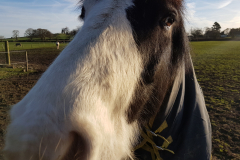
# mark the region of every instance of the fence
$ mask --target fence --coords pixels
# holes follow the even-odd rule
[[[15,67],[24,67],[24,66],[26,67],[26,71],[28,71],[28,56],[27,51],[12,51],[10,52],[0,52],[0,66],[3,67],[7,67],[9,66],[14,68]],[[22,53],[24,54],[19,54]],[[3,56],[4,55],[6,56]]]
[[[59,46],[62,47],[58,50],[57,51],[55,43],[49,43],[44,45],[44,43],[40,44],[36,44],[32,43],[24,44],[24,51],[23,49],[22,51],[23,47],[22,47],[17,51],[14,50],[14,45],[13,43],[9,43],[9,49],[10,51],[4,47],[5,43],[0,43],[0,47],[2,46],[1,50],[0,51],[0,67],[4,66],[8,67],[8,66],[16,68],[21,68],[25,70],[28,64],[28,71],[44,72],[53,61],[67,44],[63,44]],[[30,46],[33,45],[33,48]],[[27,50],[27,55],[26,53]]]
[[[26,71],[28,71],[28,58],[27,51],[11,51],[10,53],[9,48],[9,44],[7,40],[5,43],[5,52],[0,52],[0,54],[5,54],[5,60],[6,60],[5,62],[7,63],[2,63],[5,61],[3,60],[4,58],[0,58],[0,66],[10,66],[14,67],[14,65],[23,64],[25,63],[26,65]],[[12,55],[18,53],[16,54],[21,53],[25,53],[24,59],[21,59],[21,56],[19,60],[19,55],[17,59],[14,59],[13,57],[12,63],[10,57],[11,57],[10,54],[11,53]]]

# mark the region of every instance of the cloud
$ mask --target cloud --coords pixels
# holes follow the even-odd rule
[[[185,13],[187,20],[189,20],[193,18],[196,12],[195,7],[196,9],[196,3],[192,2],[191,3],[187,3],[186,6],[186,13]]]
[[[193,28],[203,28],[207,26],[211,26],[213,23],[212,21],[208,20],[205,16],[205,15],[198,14],[197,9],[198,4],[195,2],[188,2],[190,3],[186,3],[186,7],[185,20],[185,24],[187,31],[190,31],[192,27]],[[203,25],[204,23],[204,27]]]
[[[221,30],[223,30],[227,28],[239,28],[240,26],[240,12],[239,8],[240,4],[240,0],[186,0],[186,7],[187,11],[186,14],[187,20],[185,24],[187,31],[189,32],[191,28],[201,28],[210,27],[212,26],[214,22],[218,22],[221,26]]]
[[[223,8],[227,6],[233,2],[233,0],[226,0],[222,2],[221,1],[217,8],[219,9]]]

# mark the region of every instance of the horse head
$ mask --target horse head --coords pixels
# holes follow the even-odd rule
[[[169,97],[175,79],[179,71],[183,67],[187,68],[191,62],[189,57],[188,42],[185,32],[183,18],[183,0],[83,0],[82,5],[82,13],[80,17],[84,22],[83,26],[69,45],[65,48],[26,96],[11,109],[11,123],[8,127],[4,152],[6,159],[17,160],[37,159],[46,160],[68,159],[97,160],[112,160],[134,158],[133,149],[138,143],[141,129],[155,114],[164,109],[165,102]]]

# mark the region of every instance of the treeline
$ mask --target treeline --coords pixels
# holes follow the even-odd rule
[[[67,41],[71,40],[71,38],[75,36],[79,30],[80,28],[80,27],[76,29],[71,30],[70,31],[68,27],[64,27],[66,28],[62,28],[61,33],[54,33],[56,34],[51,33],[48,29],[37,28],[39,29],[28,28],[24,33],[24,38],[19,39],[19,30],[14,30],[12,31],[12,35],[11,39],[15,39],[16,42],[17,41],[60,41]],[[2,41],[5,39],[4,36],[0,36],[0,41]],[[10,40],[10,41],[14,41],[15,40]]]
[[[65,27],[64,29],[63,27],[61,33],[63,34],[75,36],[77,32],[78,32],[80,28],[75,29],[74,28],[71,32],[68,27]]]
[[[46,40],[46,38],[49,38],[51,40],[53,37],[53,35],[49,30],[45,29],[40,29],[42,28],[35,29],[29,28],[25,31],[24,36],[30,38],[31,42],[33,39],[34,38],[40,38],[42,40]],[[17,36],[16,39],[17,41]]]
[[[50,40],[54,39],[59,40],[60,38],[58,37],[59,33],[53,34],[48,30],[46,29],[40,29],[42,28],[36,29],[29,28],[25,31],[24,36],[30,38],[31,42],[33,39],[34,38],[39,38],[43,41],[47,40],[45,39],[48,38]],[[74,28],[71,32],[68,27],[64,27],[66,28],[62,28],[62,32],[61,33],[66,35],[65,38],[65,39],[69,39],[77,34],[77,33],[79,29],[80,28],[75,29]]]
[[[190,32],[189,37],[196,40],[199,39],[215,39],[226,38],[230,38],[234,39],[236,38],[240,38],[240,28],[228,28],[222,31],[221,30],[221,25],[217,22],[215,22],[212,27],[205,27],[204,29],[198,28],[192,28]]]

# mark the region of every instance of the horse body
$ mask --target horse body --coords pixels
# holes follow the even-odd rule
[[[165,99],[169,99],[168,92],[172,86],[179,69],[184,66],[188,67],[190,60],[181,12],[182,0],[154,0],[150,2],[138,0],[84,0],[81,16],[85,22],[82,28],[72,41],[62,52],[47,70],[28,94],[17,104],[11,109],[11,123],[7,130],[6,143],[4,151],[6,159],[17,160],[33,159],[50,160],[64,159],[112,160],[134,158],[133,147],[137,145],[140,128],[149,121],[150,117],[159,111]]]
[[[59,49],[60,43],[58,42],[56,42],[57,49]]]
[[[22,46],[21,43],[16,43],[15,46],[17,47],[18,46]]]

